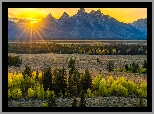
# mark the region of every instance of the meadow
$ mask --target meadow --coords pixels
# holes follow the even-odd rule
[[[23,107],[27,106],[30,107],[72,107],[85,107],[83,106],[92,107],[147,107],[147,74],[145,65],[145,61],[147,61],[146,49],[146,45],[142,44],[113,44],[108,46],[104,44],[88,44],[84,45],[80,44],[57,44],[53,43],[49,44],[37,43],[31,44],[13,43],[9,44],[8,56],[19,56],[18,60],[19,59],[22,61],[19,66],[8,65],[8,106]],[[111,71],[109,70],[108,65],[111,67]],[[108,64],[111,62],[113,63],[113,68],[112,68],[112,64]],[[126,48],[122,49],[124,45]]]

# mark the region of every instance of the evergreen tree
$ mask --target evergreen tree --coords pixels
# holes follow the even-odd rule
[[[133,66],[133,68],[132,72],[135,73],[137,73],[137,71],[139,68],[138,62],[136,65],[133,61],[132,68]]]
[[[68,68],[74,67],[75,64],[75,60],[73,60],[72,57],[68,63]]]
[[[51,68],[50,67],[48,68],[44,68],[42,75],[43,75],[43,84],[45,92],[49,87],[50,92],[53,88],[52,87],[52,79]]]
[[[57,105],[56,106],[56,101],[54,91],[51,91],[51,95],[48,103],[48,107],[56,107]]]
[[[128,64],[126,64],[125,67],[126,71],[128,71]]]
[[[147,62],[148,61],[144,60],[143,68],[147,68]]]
[[[107,65],[107,69],[109,72],[113,71],[114,67],[114,63],[111,61],[109,61]]]
[[[92,84],[92,79],[88,69],[87,70],[86,68],[85,73],[82,79],[81,80],[82,90],[83,88],[84,92],[87,91],[88,88],[91,88]]]
[[[24,77],[25,79],[26,75],[31,77],[32,75],[32,71],[30,66],[26,65],[25,68],[24,72],[22,74]]]
[[[69,65],[71,69],[69,71],[68,84],[68,88],[67,88],[71,96],[75,96],[78,92],[78,81],[80,77],[80,73],[78,71],[75,67],[75,60],[72,60],[72,57],[71,60],[69,62],[68,67]]]
[[[69,75],[72,75],[75,70],[75,60],[73,60],[72,57],[68,63],[68,68],[70,68]]]
[[[84,90],[82,90],[81,94],[81,98],[80,102],[79,107],[86,107],[86,102],[84,92]]]
[[[132,67],[135,67],[136,65],[134,61],[132,64]]]
[[[71,105],[73,106],[71,107],[77,107],[77,101],[75,96],[74,99]]]
[[[66,72],[64,68],[61,69],[56,69],[54,72],[55,81],[55,85],[54,90],[56,95],[58,95],[59,92],[60,94],[60,90],[64,96],[67,85],[66,82]]]
[[[8,58],[8,66],[12,66],[19,67],[22,62],[22,59],[19,58],[19,56],[13,56],[9,55]]]

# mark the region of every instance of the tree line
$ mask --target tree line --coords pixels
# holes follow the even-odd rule
[[[107,64],[107,70],[110,72],[114,71],[127,72],[138,73],[143,74],[147,74],[147,62],[145,59],[144,62],[142,66],[139,66],[139,64],[134,62],[132,62],[129,66],[127,63],[123,66],[125,67],[118,68],[118,70],[115,70],[114,62],[113,61],[109,61]]]
[[[108,45],[104,44],[96,44],[92,45],[88,44],[64,44],[46,43],[34,43],[30,44],[14,43],[9,43],[8,46],[8,51],[9,53],[26,54],[34,54],[49,53],[66,54],[72,54],[76,53],[81,54],[98,55],[146,55],[147,53],[147,47],[146,45],[138,44],[112,44]]]

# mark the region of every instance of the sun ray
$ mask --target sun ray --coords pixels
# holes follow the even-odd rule
[[[50,49],[47,43],[43,38],[37,29],[37,25],[36,28],[35,28],[41,39],[41,42],[43,42],[50,53],[51,53]]]
[[[8,37],[11,36],[14,33],[18,31],[20,32],[22,29],[28,26],[26,24],[24,24],[25,26],[22,27],[20,26],[20,28],[19,29],[16,29],[12,32],[7,35],[10,35]],[[16,42],[20,37],[18,38],[18,36],[16,36],[17,38],[15,38]],[[18,27],[19,27],[19,26]],[[19,30],[20,29],[20,30]]]
[[[30,30],[30,43],[32,43],[32,29],[33,29],[31,25]]]
[[[32,30],[33,34],[34,41],[37,41],[36,33],[35,29],[35,25]]]
[[[20,31],[24,31],[18,36],[17,36],[16,40],[20,39],[23,34],[27,31],[28,27],[28,26],[23,30]]]
[[[35,26],[34,29],[37,41],[38,40],[42,40],[38,33],[37,29],[36,28]]]

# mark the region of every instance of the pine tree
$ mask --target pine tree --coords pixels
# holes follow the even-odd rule
[[[57,105],[56,106],[56,101],[54,91],[52,91],[51,94],[48,104],[48,107],[56,107]]]
[[[74,66],[75,64],[75,60],[73,60],[72,57],[68,63],[68,68],[70,68]]]
[[[75,60],[73,60],[72,57],[68,63],[68,68],[70,68],[69,75],[72,75],[75,70]]]
[[[72,107],[77,107],[77,101],[75,96],[74,99],[72,103]]]
[[[126,71],[128,71],[128,64],[126,64],[125,67]]]
[[[59,92],[60,94],[60,90],[64,96],[66,88],[67,87],[66,80],[66,72],[64,68],[61,69],[55,69],[54,74],[55,79],[55,83],[54,90],[56,95],[58,95]]]
[[[81,78],[82,89],[85,91],[83,92],[87,91],[88,88],[91,88],[92,84],[92,79],[88,69],[87,70],[86,68],[85,73],[82,79]]]
[[[52,79],[51,68],[50,67],[48,68],[44,68],[42,75],[43,75],[43,84],[45,92],[49,87],[50,92],[52,89]]]
[[[147,62],[148,61],[144,60],[143,68],[147,68]]]
[[[86,102],[84,92],[84,90],[82,90],[81,94],[81,98],[80,102],[79,107],[86,107]]]
[[[114,63],[111,61],[109,61],[107,65],[107,69],[109,72],[113,71],[114,67]]]
[[[25,68],[24,72],[22,74],[24,77],[25,79],[26,75],[31,77],[32,75],[32,71],[30,66],[26,65]]]

